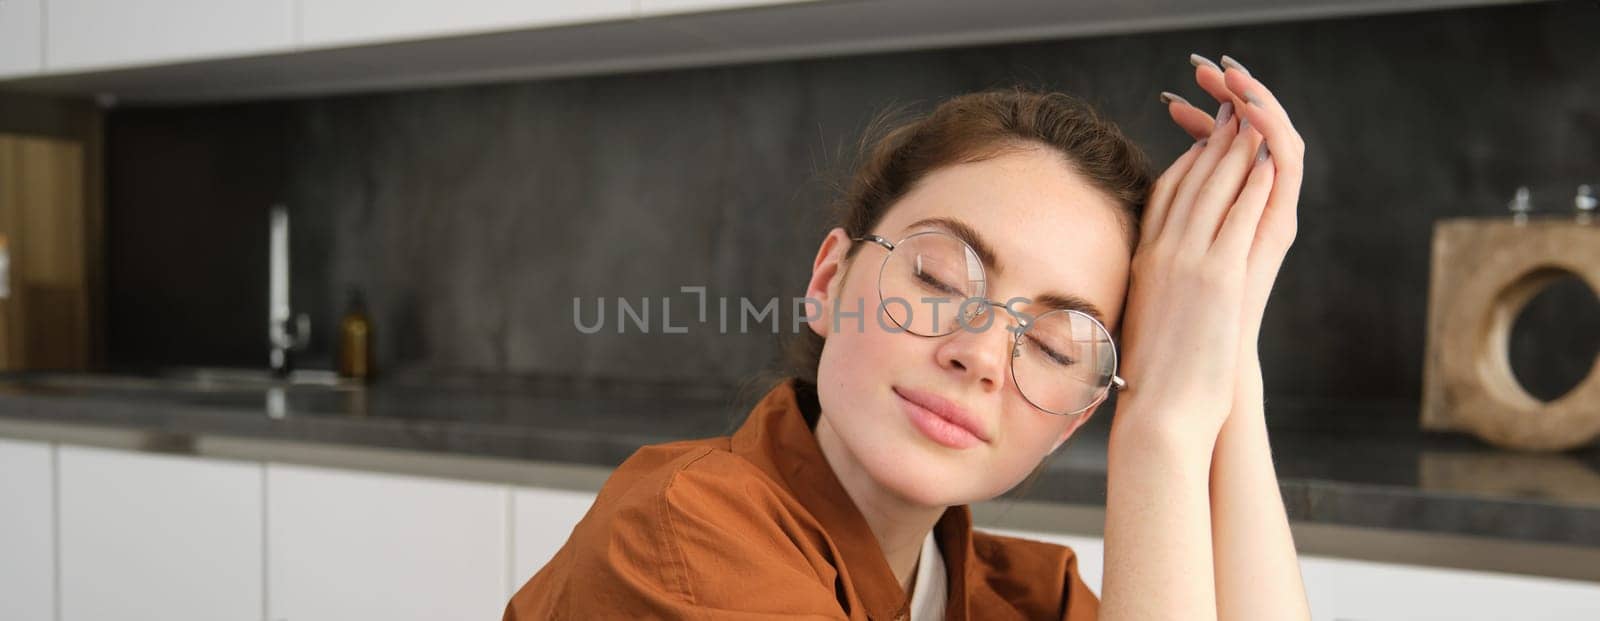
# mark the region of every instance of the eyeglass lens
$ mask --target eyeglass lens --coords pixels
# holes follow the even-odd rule
[[[1006,316],[982,317],[990,305],[981,301],[988,294],[982,261],[969,246],[956,237],[938,232],[916,233],[899,242],[884,260],[878,282],[883,312],[898,326],[920,336],[942,336],[964,328],[978,333]],[[1021,307],[1025,313],[1041,312],[1029,321],[1010,358],[1013,378],[1023,396],[1036,407],[1055,414],[1074,414],[1089,406],[1109,389],[1117,358],[1114,345],[1104,327],[1087,315],[1069,310],[1037,310]]]

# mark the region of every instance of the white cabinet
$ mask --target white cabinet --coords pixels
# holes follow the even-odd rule
[[[1588,620],[1600,609],[1600,584],[1538,577],[1360,561],[1301,555],[1301,569],[1314,621],[1357,619],[1369,621],[1410,620],[1466,621],[1511,619]],[[1101,538],[1002,529],[982,528],[988,532],[1067,545],[1077,553],[1081,578],[1097,593],[1101,592],[1104,546]]]
[[[505,606],[510,563],[508,534],[509,490],[507,486],[268,463],[267,468],[267,523],[268,595],[267,618],[295,621],[487,619],[499,618]]]
[[[42,58],[42,7],[44,0],[0,0],[0,77],[23,75],[40,71],[43,67]]]
[[[513,542],[514,546],[513,571],[510,587],[513,593],[547,563],[567,540],[573,528],[587,512],[596,497],[596,493],[536,488],[519,488],[513,492]]]
[[[60,617],[62,621],[120,620],[199,621],[259,619],[263,612],[262,465],[251,463],[63,446],[57,448]]]
[[[1314,557],[1301,557],[1302,573],[1314,618],[1318,621],[1343,619],[1429,621],[1462,621],[1514,619],[1592,620],[1600,609],[1600,585],[1580,581]]]
[[[85,0],[45,0],[45,67],[53,72],[107,68],[280,52],[292,49],[294,42],[292,0],[150,0],[128,1]]]
[[[308,47],[357,44],[545,27],[632,18],[634,0],[595,0],[584,2],[531,2],[524,0],[456,0],[449,2],[395,2],[391,0],[301,0],[299,21],[300,43]]]
[[[54,493],[52,447],[46,444],[0,439],[0,618],[12,621],[48,621],[55,618]]]
[[[813,2],[817,0],[639,0],[641,17],[648,17],[669,14],[689,13],[797,3],[802,2]]]
[[[592,504],[596,494],[336,469],[148,454],[0,439],[0,620],[21,621],[112,619],[309,621],[359,619],[413,620],[499,618],[508,597],[551,559]],[[1600,584],[1524,576],[1301,556],[1301,567],[1315,620],[1453,619],[1589,619],[1600,606]],[[1097,593],[1102,585],[1103,540],[1096,538],[983,527],[989,532],[1064,544],[1078,552],[1080,576]]]

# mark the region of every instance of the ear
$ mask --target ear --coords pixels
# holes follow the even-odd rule
[[[828,336],[828,328],[831,324],[829,318],[829,311],[846,272],[845,258],[852,243],[844,229],[835,226],[823,240],[813,263],[813,271],[806,290],[806,299],[815,301],[821,306],[815,319],[807,312],[808,325],[813,332],[824,338]]]

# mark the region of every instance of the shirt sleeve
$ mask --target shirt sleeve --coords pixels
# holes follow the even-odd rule
[[[530,580],[509,602],[503,620],[624,618],[699,619],[841,619],[846,617],[835,595],[833,570],[805,542],[804,530],[750,465],[733,455],[711,451],[687,457],[655,480],[648,478],[592,509],[550,563]]]

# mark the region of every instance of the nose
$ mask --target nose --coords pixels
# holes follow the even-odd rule
[[[975,381],[987,392],[998,391],[1006,384],[1009,371],[1009,360],[1013,335],[1007,328],[1010,317],[994,308],[988,308],[985,313],[972,321],[970,326],[962,326],[951,334],[944,336],[936,352],[938,362],[942,368],[959,375],[968,381]]]

